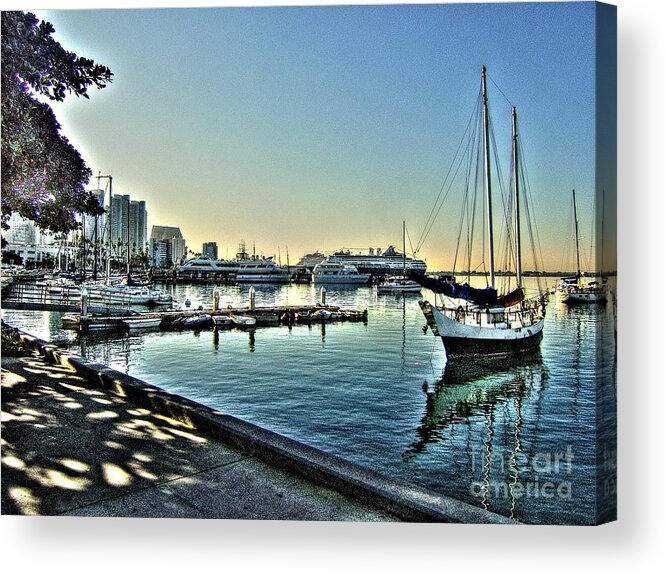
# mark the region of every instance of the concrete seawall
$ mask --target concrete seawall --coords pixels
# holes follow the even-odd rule
[[[72,355],[65,350],[28,334],[20,333],[23,342],[52,363],[72,370],[79,376],[105,390],[153,413],[173,419],[196,429],[199,433],[216,439],[242,452],[311,482],[333,490],[348,498],[374,507],[380,511],[406,521],[473,523],[517,523],[505,517],[443,495],[393,479],[297,441],[288,438],[232,416],[222,413],[100,364]]]

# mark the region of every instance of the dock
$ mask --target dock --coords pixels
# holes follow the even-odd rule
[[[247,307],[229,307],[222,309],[205,308],[201,307],[196,309],[140,312],[128,312],[120,314],[98,313],[73,313],[62,317],[62,326],[83,333],[95,331],[160,330],[172,331],[190,329],[216,329],[265,327],[302,324],[346,322],[351,321],[367,323],[367,310],[358,310],[344,309],[335,305],[295,305],[291,306]],[[247,318],[254,320],[242,323]]]

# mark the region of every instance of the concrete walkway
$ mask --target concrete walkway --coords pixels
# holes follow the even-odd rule
[[[2,358],[2,514],[140,517],[161,517],[380,521],[394,521],[395,517],[362,504],[337,492],[266,463],[184,423],[139,406],[120,394],[107,390],[65,366],[49,362],[36,352],[27,358]]]

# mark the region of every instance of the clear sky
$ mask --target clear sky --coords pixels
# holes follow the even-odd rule
[[[585,3],[541,3],[104,10],[48,10],[35,13],[55,26],[56,36],[65,47],[110,67],[115,79],[107,89],[92,92],[90,100],[71,98],[53,107],[67,135],[95,172],[114,175],[114,191],[147,201],[150,225],[180,226],[191,250],[200,251],[203,241],[218,241],[221,257],[233,256],[241,238],[266,255],[289,252],[291,263],[308,251],[400,245],[403,219],[414,242],[421,233],[470,116],[477,94],[482,63],[488,67],[494,123],[500,152],[505,153],[504,174],[509,173],[510,107],[495,85],[518,107],[522,140],[546,268],[560,270],[571,206],[571,189],[576,187],[583,245],[590,246],[595,189],[607,188],[607,202],[615,202],[615,172],[612,166],[595,174],[595,4]],[[448,201],[420,254],[432,270],[450,268],[460,203]]]

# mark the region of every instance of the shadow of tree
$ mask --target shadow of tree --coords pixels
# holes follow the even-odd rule
[[[210,441],[190,425],[149,411],[112,392],[100,388],[63,366],[49,364],[41,356],[33,355],[6,362],[3,358],[2,379],[2,514],[55,515],[70,512],[84,506],[178,479],[190,477],[193,482],[197,473],[244,459],[242,453]]]

